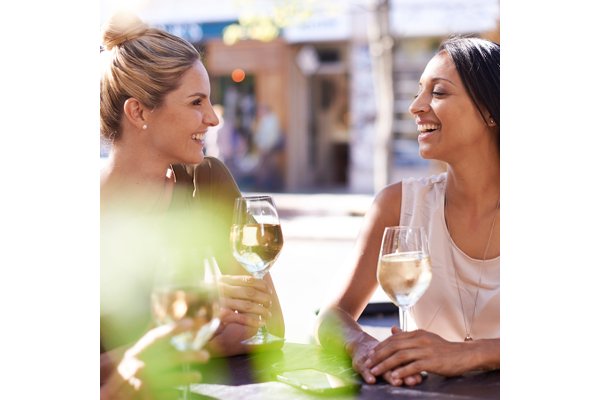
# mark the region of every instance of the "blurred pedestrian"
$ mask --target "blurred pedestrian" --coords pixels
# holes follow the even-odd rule
[[[500,258],[500,102],[500,48],[498,44],[478,38],[453,38],[442,43],[438,52],[428,63],[420,79],[418,92],[409,109],[417,124],[420,155],[426,159],[436,159],[448,163],[447,171],[438,175],[419,179],[409,179],[389,185],[378,194],[366,216],[363,229],[358,239],[354,269],[344,289],[332,304],[320,313],[316,336],[324,347],[344,349],[352,357],[354,369],[371,385],[379,375],[393,385],[414,385],[422,382],[420,372],[427,371],[446,376],[459,375],[468,371],[500,368],[499,278]],[[428,289],[411,311],[419,330],[404,333],[394,326],[389,337],[381,342],[364,332],[356,321],[364,309],[377,285],[378,256],[385,227],[399,225],[424,226],[428,232],[433,277]]]
[[[256,184],[258,188],[265,190],[276,190],[281,188],[282,184],[282,175],[280,159],[283,149],[283,139],[278,116],[268,104],[260,104],[258,108],[256,123],[253,139],[255,151],[255,155],[258,159],[258,163],[255,170]]]

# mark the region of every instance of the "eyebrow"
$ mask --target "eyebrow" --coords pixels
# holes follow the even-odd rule
[[[439,77],[435,77],[431,79],[432,82],[443,81],[445,81],[453,85],[453,86],[457,86],[450,80],[445,78]],[[419,82],[419,86],[422,86],[422,84],[423,83]]]
[[[205,99],[209,97],[206,94],[199,92],[196,93],[194,93],[188,96],[189,97],[202,97],[200,98]]]

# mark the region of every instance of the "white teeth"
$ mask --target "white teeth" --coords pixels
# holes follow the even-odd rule
[[[193,140],[204,140],[205,134],[193,134],[192,137]]]
[[[422,132],[439,129],[442,126],[435,124],[418,124],[417,126],[419,131]]]

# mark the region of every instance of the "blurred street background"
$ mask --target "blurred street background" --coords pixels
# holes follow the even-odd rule
[[[271,193],[281,214],[285,243],[281,255],[271,271],[284,311],[288,341],[306,341],[311,333],[315,312],[345,282],[355,241],[365,213],[378,189],[407,176],[422,176],[443,171],[443,165],[421,159],[418,154],[417,131],[407,108],[417,91],[420,74],[442,40],[452,35],[467,34],[500,41],[499,0],[222,0],[218,2],[191,0],[100,0],[102,24],[114,11],[125,8],[134,12],[146,22],[186,39],[200,50],[211,80],[211,100],[222,122],[208,134],[206,154],[224,160],[244,193]],[[110,145],[100,142],[101,162],[108,155]],[[379,290],[372,301],[388,301]]]

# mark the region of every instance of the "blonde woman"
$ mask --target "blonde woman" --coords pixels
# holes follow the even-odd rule
[[[143,369],[153,369],[152,362],[130,362],[156,349],[164,349],[164,338],[173,333],[152,330],[149,299],[152,282],[152,266],[156,261],[155,243],[162,243],[166,240],[192,246],[207,247],[213,251],[223,275],[221,283],[225,296],[221,329],[206,347],[211,355],[228,356],[249,351],[240,342],[256,333],[260,318],[267,319],[268,329],[282,338],[285,334],[280,305],[270,276],[257,280],[248,275],[232,256],[228,244],[229,228],[232,220],[233,200],[241,193],[227,169],[219,160],[202,155],[206,131],[219,123],[210,100],[211,90],[208,75],[197,50],[189,43],[162,30],[149,27],[136,17],[128,14],[118,14],[109,20],[102,33],[100,100],[101,134],[112,145],[109,158],[101,172],[100,188],[101,226],[101,324],[102,381],[123,383],[123,394],[149,388],[156,392],[168,388],[174,382],[181,384],[193,382],[196,376],[180,376],[167,380],[144,380]],[[122,373],[124,361],[137,366],[137,380],[125,379]],[[174,215],[178,216],[179,225],[165,233],[163,219]],[[199,354],[186,356],[188,360],[204,361],[206,357]],[[111,394],[118,399],[118,388],[112,383]]]

